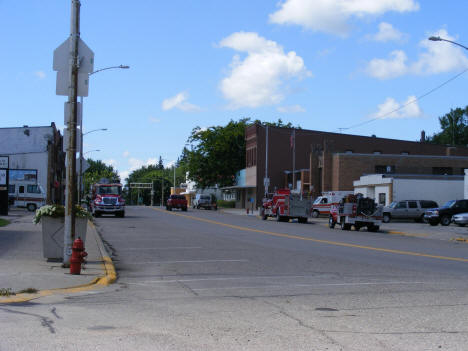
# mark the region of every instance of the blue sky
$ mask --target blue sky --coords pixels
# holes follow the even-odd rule
[[[400,0],[287,0],[278,1],[256,0],[175,0],[169,1],[141,0],[135,1],[81,0],[81,37],[95,53],[95,69],[123,64],[131,66],[130,70],[108,70],[91,76],[89,96],[84,99],[84,132],[99,128],[108,128],[107,132],[94,132],[85,136],[84,151],[101,150],[86,155],[114,165],[124,177],[132,170],[157,161],[160,154],[168,165],[177,159],[193,128],[224,124],[245,117],[267,121],[283,120],[305,128],[334,132],[377,118],[359,127],[343,130],[348,133],[418,141],[422,128],[430,135],[439,130],[438,118],[453,108],[467,106],[468,72],[419,101],[403,106],[468,68],[468,52],[449,43],[427,41],[428,36],[437,35],[468,45],[468,28],[466,24],[467,0],[436,1]],[[0,0],[0,41],[3,47],[0,59],[0,127],[48,125],[52,122],[63,127],[63,107],[66,97],[55,95],[56,72],[52,70],[52,51],[70,35],[70,0]]]

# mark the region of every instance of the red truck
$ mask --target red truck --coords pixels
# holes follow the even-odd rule
[[[178,195],[172,194],[168,199],[166,203],[166,210],[171,211],[172,211],[173,208],[177,208],[182,210],[183,211],[187,211],[187,204],[188,206],[187,199],[182,195]]]
[[[92,194],[91,198],[90,205],[91,212],[93,216],[98,217],[102,214],[113,214],[118,217],[125,217],[125,201],[122,196],[122,184],[118,183],[104,183],[102,182],[100,183],[93,184],[92,189]]]
[[[274,194],[269,194],[264,198],[261,213],[262,220],[265,220],[269,217],[275,217],[278,222],[287,222],[291,219],[297,219],[299,223],[307,223],[308,217],[310,216],[311,206],[311,202],[309,198],[303,194],[293,193],[288,189],[278,189]]]

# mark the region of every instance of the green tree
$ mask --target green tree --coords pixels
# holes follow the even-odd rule
[[[220,186],[228,186],[233,184],[236,172],[245,167],[245,129],[250,119],[246,118],[236,122],[232,120],[225,126],[215,126],[204,129],[197,127],[193,129],[188,141],[192,146],[191,150],[184,149],[186,153],[187,168],[191,179],[196,182],[198,187],[203,188],[213,186],[216,184]]]
[[[89,190],[91,185],[97,182],[101,179],[104,178],[110,179],[111,181],[120,182],[120,178],[117,172],[112,165],[107,165],[100,160],[93,160],[88,157],[87,162],[90,166],[83,174],[84,191],[86,194]]]
[[[451,109],[450,112],[441,117],[439,117],[439,121],[441,129],[440,133],[436,133],[432,136],[427,138],[427,141],[435,144],[450,145],[468,145],[468,105],[467,107],[461,108]]]

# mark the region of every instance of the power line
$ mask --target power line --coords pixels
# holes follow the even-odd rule
[[[340,132],[344,130],[348,130],[354,128],[356,128],[380,119],[387,116],[399,111],[407,106],[416,102],[427,96],[437,90],[441,88],[450,82],[454,80],[460,76],[468,71],[468,68],[454,76],[449,79],[438,86],[421,95],[401,106],[381,116],[373,118],[363,122],[347,127],[338,128]]]

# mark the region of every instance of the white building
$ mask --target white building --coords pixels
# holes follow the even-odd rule
[[[53,122],[50,126],[29,127],[29,126],[6,128],[0,128],[0,155],[4,155],[9,156],[9,166],[10,170],[28,170],[29,175],[36,174],[37,184],[41,185],[46,191],[47,195],[47,202],[60,202],[63,198],[63,189],[62,185],[65,176],[64,153],[62,150],[63,139],[60,133],[56,128]]]
[[[437,202],[440,206],[450,200],[467,198],[464,192],[465,187],[464,176],[450,175],[419,175],[373,174],[369,175],[361,176],[359,180],[353,182],[354,186],[354,193],[362,193],[364,196],[372,198],[378,203],[387,206],[392,202],[406,200],[432,200]]]

